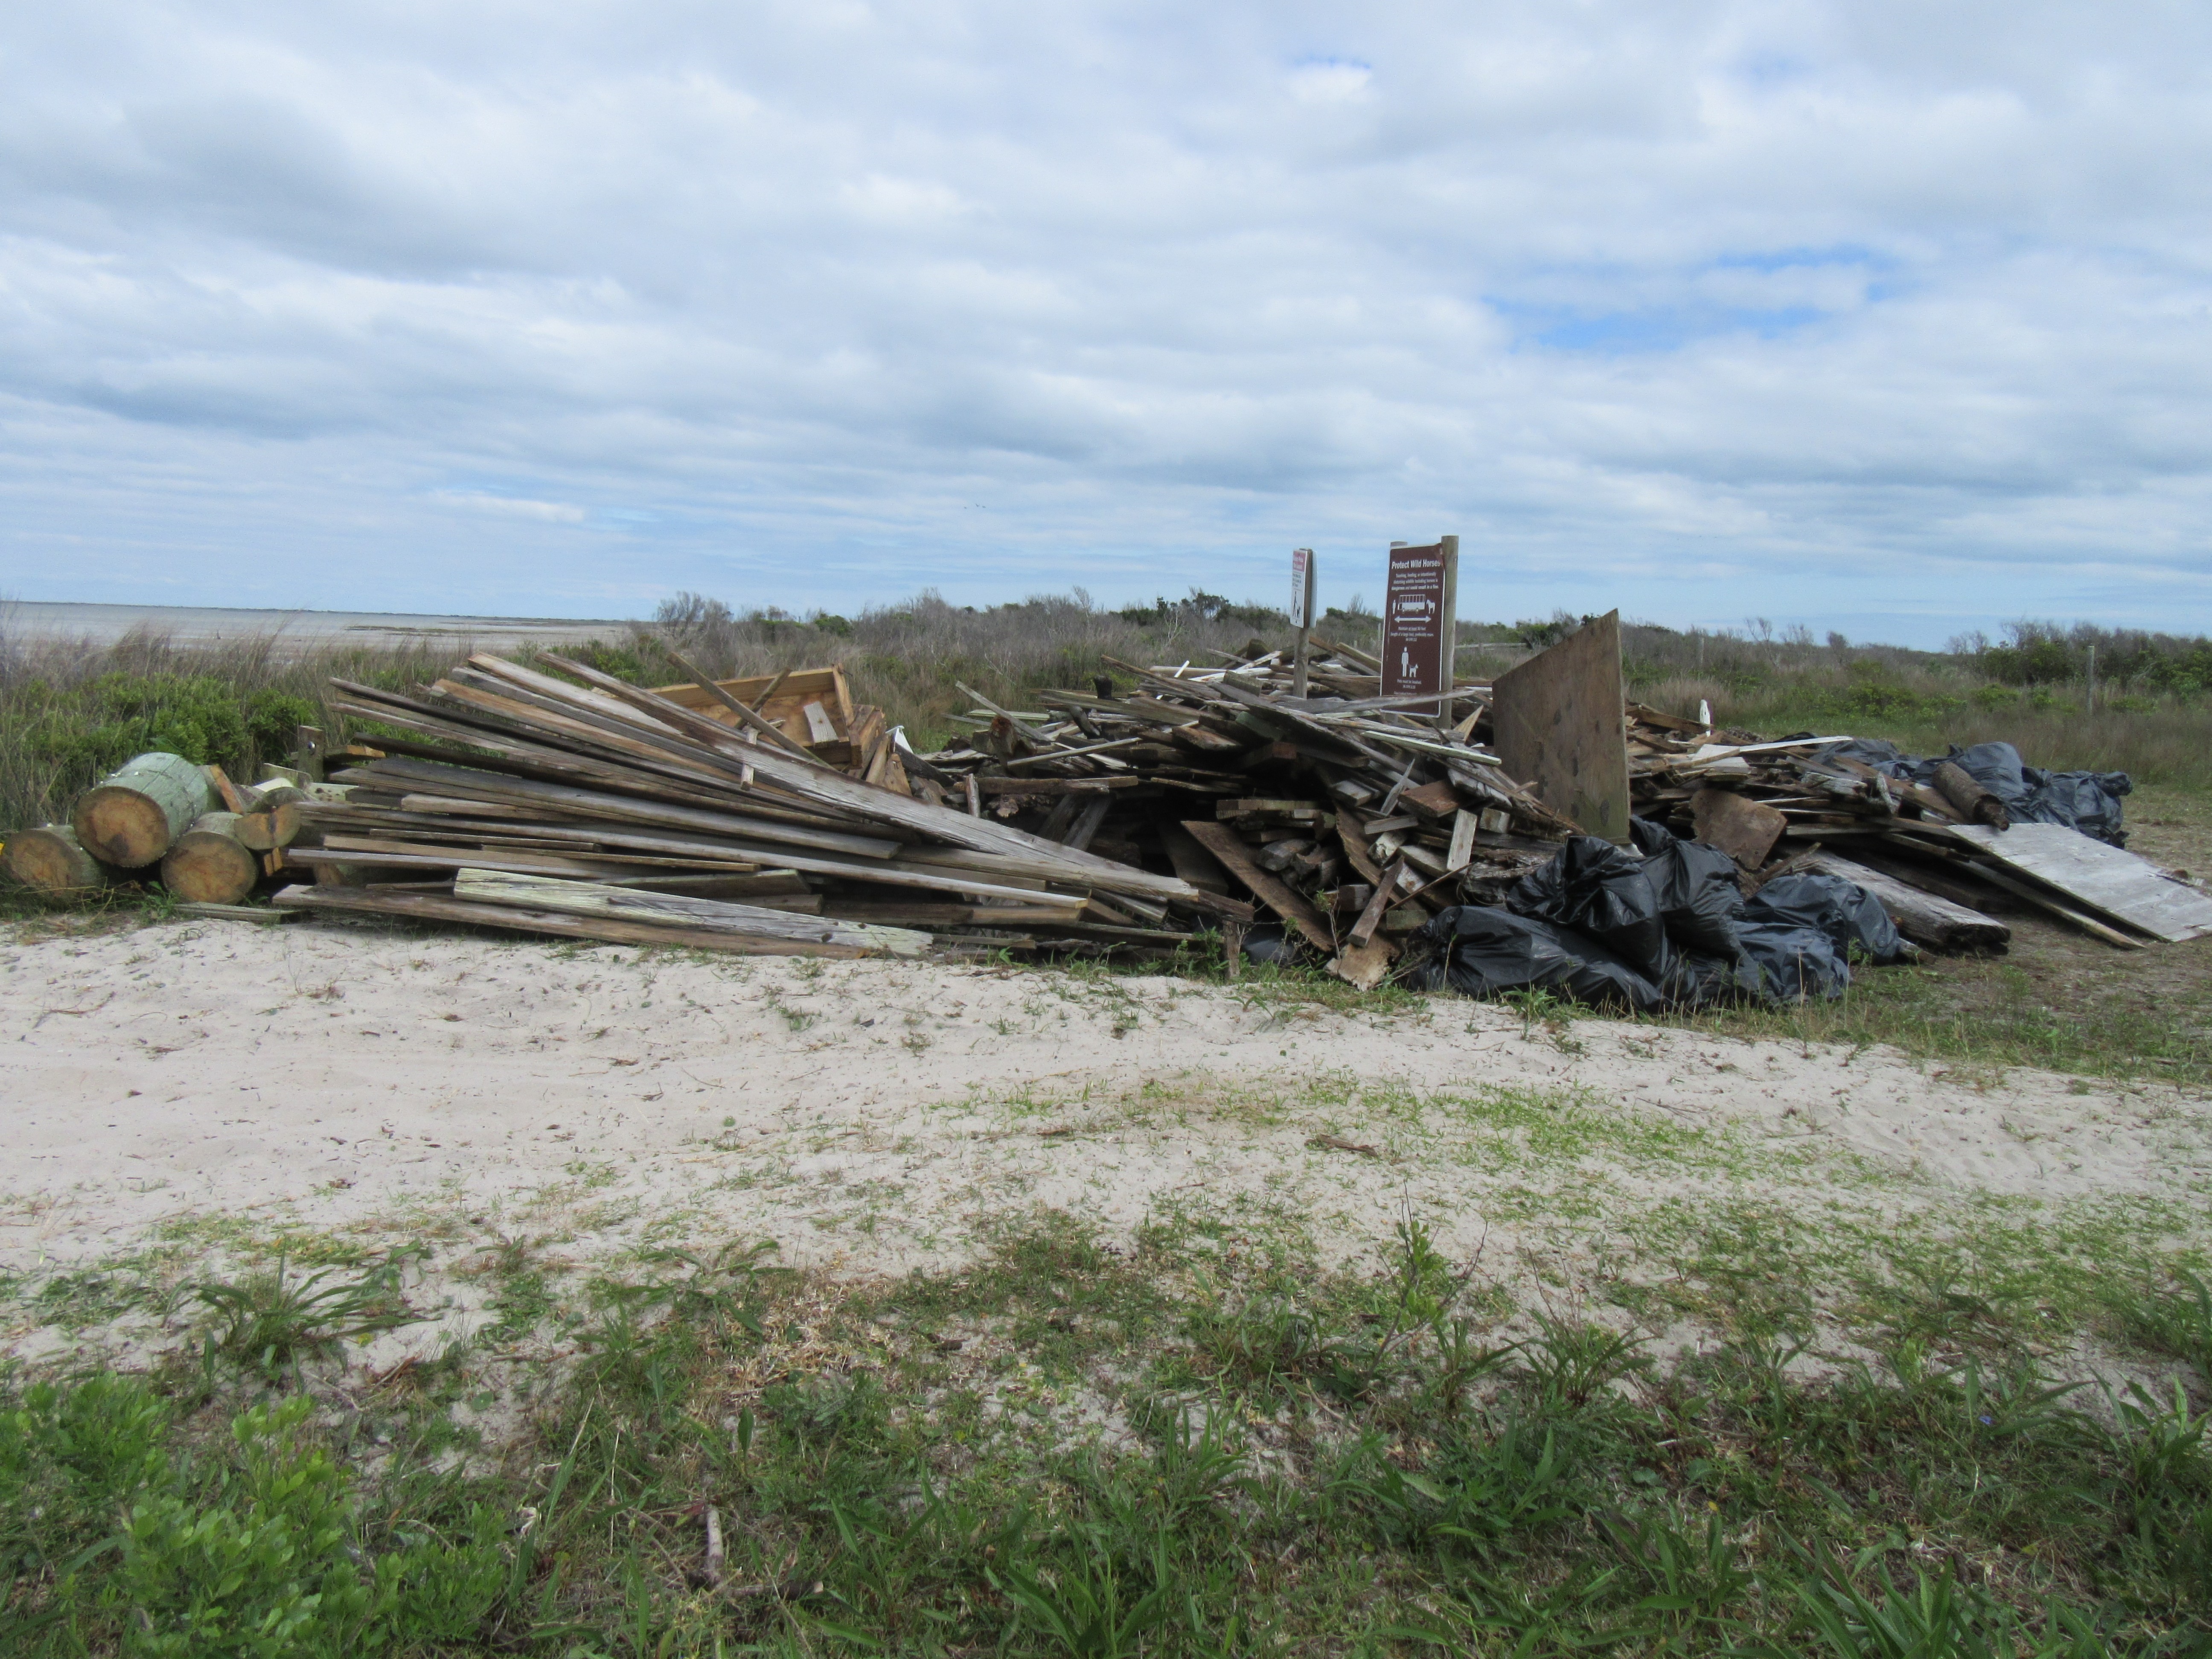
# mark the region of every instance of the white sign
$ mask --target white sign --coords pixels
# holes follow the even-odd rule
[[[1304,630],[1311,627],[1316,574],[1315,558],[1311,550],[1301,548],[1293,550],[1291,556],[1291,600],[1289,613],[1291,627]]]

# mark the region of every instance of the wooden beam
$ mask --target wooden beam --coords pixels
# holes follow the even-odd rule
[[[1326,917],[1308,900],[1255,864],[1248,855],[1242,840],[1218,823],[1186,820],[1182,826],[1267,907],[1292,925],[1317,948],[1334,956],[1337,945]]]

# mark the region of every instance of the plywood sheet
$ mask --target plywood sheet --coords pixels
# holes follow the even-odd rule
[[[2019,823],[2004,831],[1986,825],[1952,825],[1948,833],[2009,868],[2056,889],[2087,908],[2162,940],[2175,942],[2212,933],[2212,898],[2168,878],[2144,859],[2059,824]]]
[[[1566,639],[1495,678],[1491,709],[1496,750],[1508,775],[1528,786],[1546,806],[1573,820],[1586,833],[1626,845],[1629,840],[1630,798],[1618,611],[1593,621]]]

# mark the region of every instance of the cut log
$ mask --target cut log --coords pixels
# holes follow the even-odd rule
[[[1826,852],[1815,852],[1797,861],[1799,867],[1835,875],[1856,884],[1875,896],[1905,938],[1931,949],[1946,951],[2002,947],[2008,942],[2009,928],[1988,916],[1928,892],[1917,890],[1893,876]]]
[[[920,956],[930,944],[927,934],[904,928],[825,917],[811,917],[741,903],[469,868],[456,874],[453,896],[464,902],[514,906],[521,908],[809,944],[829,945],[903,957]]]
[[[1690,799],[1697,840],[1729,854],[1743,869],[1755,871],[1765,863],[1789,823],[1783,812],[1743,796],[1717,788],[1699,788]]]
[[[1936,790],[1968,822],[2003,830],[2010,826],[2009,812],[2001,799],[1954,763],[1947,761],[1937,768],[1934,780]]]
[[[0,852],[0,874],[29,889],[43,892],[64,892],[95,889],[118,879],[118,872],[85,851],[75,830],[66,824],[51,824],[18,831],[7,836],[4,850]]]
[[[228,811],[211,811],[202,816],[174,842],[161,864],[163,885],[179,900],[195,903],[234,905],[252,893],[262,872],[259,858],[240,841],[234,830],[240,815]]]
[[[71,813],[71,824],[82,846],[96,858],[123,869],[143,868],[158,862],[198,818],[216,809],[219,798],[214,785],[202,768],[174,754],[157,751],[138,756],[79,797]]]

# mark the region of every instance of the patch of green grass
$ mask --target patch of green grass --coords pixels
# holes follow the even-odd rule
[[[2116,1079],[2148,1079],[2201,1088],[2212,1084],[2212,1046],[2203,1033],[2212,1027],[2212,979],[2167,990],[2154,1001],[2127,993],[2127,963],[2077,977],[2063,1007],[2019,964],[2002,958],[1962,958],[1857,971],[1842,999],[1769,1009],[1745,1006],[1666,1018],[1657,1022],[1747,1039],[1850,1046],[1888,1045],[1914,1055],[1996,1071],[2015,1066]]]
[[[1229,1254],[1229,1231],[1169,1218],[1119,1250],[1072,1216],[1042,1210],[1006,1224],[966,1267],[855,1286],[769,1271],[756,1246],[636,1252],[622,1275],[577,1282],[571,1353],[516,1379],[536,1405],[477,1452],[460,1425],[509,1395],[465,1356],[337,1382],[328,1360],[305,1359],[288,1399],[231,1382],[177,1396],[131,1376],[0,1382],[0,1542],[14,1580],[0,1634],[9,1653],[594,1654],[834,1653],[1193,1656],[1261,1652],[2179,1656],[2212,1638],[2212,1487],[2200,1372],[2174,1388],[2086,1390],[2055,1381],[2042,1354],[2081,1333],[2072,1304],[2039,1300],[2024,1232],[2014,1271],[1903,1257],[1877,1264],[1890,1299],[1860,1307],[1776,1224],[1686,1245],[1685,1263],[1736,1262],[1742,1302],[1813,1309],[1870,1361],[1722,1321],[1702,1347],[1668,1357],[1613,1307],[1522,1309],[1407,1215],[1362,1266],[1326,1270],[1277,1243]],[[1105,1438],[1074,1433],[1077,1412],[1106,1413]],[[725,1552],[710,1572],[704,1552],[709,1510]],[[2168,1310],[2184,1346],[2197,1328],[2185,1305]]]

